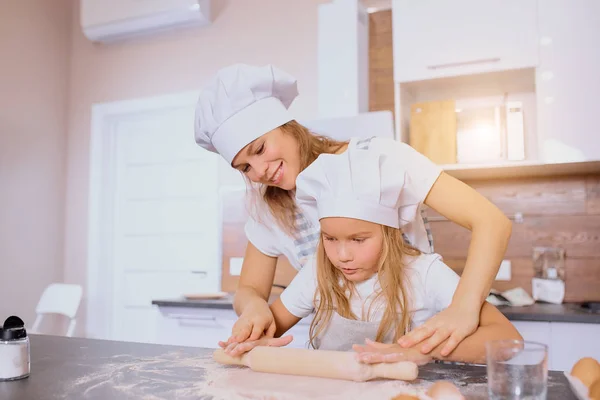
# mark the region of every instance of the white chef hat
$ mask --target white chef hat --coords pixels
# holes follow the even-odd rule
[[[234,64],[220,70],[202,90],[196,107],[195,120],[195,140],[201,146],[210,151],[218,153],[230,164],[239,151],[259,137],[293,119],[288,109],[298,94],[296,79],[271,65],[260,67],[243,64]]]
[[[330,217],[345,217],[363,220],[397,228],[401,227],[399,215],[400,198],[405,182],[405,175],[399,160],[384,154],[367,150],[350,147],[343,154],[322,154],[308,167],[299,175],[296,181],[296,200],[299,207],[313,218],[318,219]]]

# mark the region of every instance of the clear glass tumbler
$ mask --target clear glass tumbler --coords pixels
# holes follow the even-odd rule
[[[545,400],[547,392],[547,381],[548,369],[547,365],[548,355],[548,349],[546,345],[534,342],[513,340],[501,340],[486,342],[488,389],[489,398],[493,400]]]

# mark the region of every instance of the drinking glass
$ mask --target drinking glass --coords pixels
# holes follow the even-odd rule
[[[488,389],[489,398],[493,400],[545,400],[547,392],[547,381],[548,369],[547,365],[548,355],[548,349],[546,345],[534,342],[514,340],[500,340],[486,342]]]

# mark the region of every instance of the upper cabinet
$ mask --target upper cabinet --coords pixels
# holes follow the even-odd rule
[[[600,0],[579,0],[574,2],[563,0],[544,0],[539,2],[540,64],[536,71],[537,123],[539,156],[542,161],[552,163],[559,162],[600,160],[600,136],[598,132],[598,113],[600,109],[597,98],[600,88]]]
[[[369,17],[366,9],[359,0],[335,0],[318,5],[318,109],[320,118],[335,118],[352,116],[369,111]]]
[[[536,67],[539,63],[537,0],[454,0],[450,1],[428,0],[393,0],[393,18],[394,78],[396,82],[406,82],[515,69]],[[562,3],[566,7],[572,7],[571,2],[549,0],[550,3]],[[545,0],[539,3],[549,2]]]

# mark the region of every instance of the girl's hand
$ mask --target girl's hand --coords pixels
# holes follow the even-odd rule
[[[365,345],[354,344],[353,348],[357,353],[356,357],[358,361],[365,364],[382,363],[390,363],[402,361],[410,361],[414,362],[418,365],[424,365],[431,361],[432,358],[428,355],[423,354],[417,350],[413,349],[407,349],[403,348],[397,344],[385,344],[365,339]]]
[[[269,338],[273,337],[276,331],[276,327],[273,315],[266,301],[262,300],[258,300],[253,303],[248,305],[235,323],[232,328],[232,336],[227,340],[226,344],[239,343],[249,341],[254,341],[264,336]]]
[[[423,324],[402,337],[397,341],[402,348],[412,348],[422,343],[419,350],[424,354],[428,354],[434,349],[442,343],[447,340],[441,351],[441,355],[444,357],[448,356],[465,338],[475,332],[479,325],[479,318],[481,307],[477,308],[471,307],[462,307],[455,305],[451,306],[432,317]]]
[[[233,357],[240,356],[258,346],[282,347],[287,345],[293,340],[293,336],[289,335],[278,338],[270,338],[265,336],[257,340],[247,341],[240,343],[235,342],[228,344],[225,342],[219,342],[219,346],[225,350],[225,353]]]

